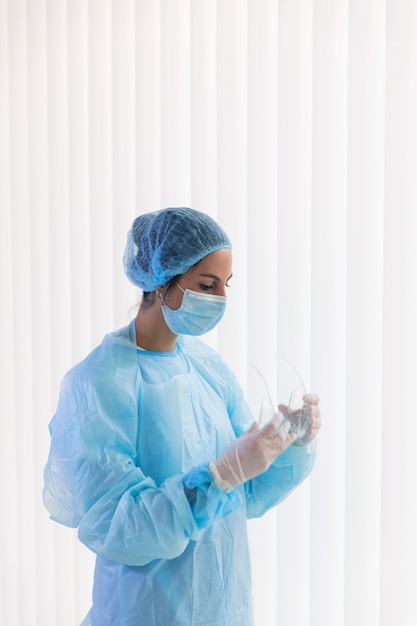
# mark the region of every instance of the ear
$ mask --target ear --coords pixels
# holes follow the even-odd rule
[[[159,299],[164,299],[167,293],[172,285],[176,281],[173,279],[160,286],[155,289],[155,290]]]

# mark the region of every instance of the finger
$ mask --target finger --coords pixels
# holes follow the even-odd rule
[[[285,444],[285,442],[289,436],[289,431],[292,425],[287,421],[283,421],[278,425],[278,429],[276,429],[269,435],[268,439],[272,441],[272,444],[276,447],[282,448]]]
[[[316,435],[317,434],[321,428],[322,424],[321,419],[317,420],[311,425],[311,427]]]
[[[318,404],[320,400],[318,396],[316,394],[312,393],[307,393],[309,394],[304,395],[303,400],[306,404],[313,405],[318,405]]]
[[[312,411],[309,411],[309,420],[311,425],[321,424],[321,414],[317,407],[313,406],[311,406]]]
[[[315,419],[315,418],[319,412],[317,405],[309,404],[306,403],[304,406],[304,409],[308,415],[310,419],[310,420]]]
[[[283,417],[281,413],[278,413],[269,421],[267,423],[261,430],[261,431],[266,437],[270,437],[276,433],[279,430],[283,420]]]
[[[276,447],[279,447],[281,451],[282,452],[290,446],[297,438],[297,434],[293,432],[292,433],[288,433],[284,437],[284,435],[281,428],[281,430],[278,435],[281,435],[280,443],[281,444]]]
[[[251,426],[243,435],[243,436],[252,434],[254,432],[258,430],[258,426],[257,422],[253,422]]]
[[[281,437],[286,438],[289,436],[293,436],[288,434],[291,427],[291,423],[288,421],[286,421],[282,423],[278,433]]]
[[[308,406],[312,408],[311,415],[314,419],[321,419],[321,413],[318,407],[313,405],[310,405]]]
[[[298,437],[297,434],[293,432],[294,433],[290,433],[287,438],[288,445],[291,445],[297,438]]]
[[[306,434],[308,441],[311,441],[318,433],[321,427],[321,417],[319,412],[318,412],[313,419],[310,420],[309,428],[308,429]]]

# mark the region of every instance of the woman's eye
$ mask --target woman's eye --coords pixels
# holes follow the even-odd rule
[[[207,291],[213,288],[213,285],[200,284],[200,289],[203,291]]]

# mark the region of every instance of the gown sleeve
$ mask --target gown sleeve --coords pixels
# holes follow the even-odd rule
[[[191,540],[198,538],[202,528],[240,507],[244,500],[243,489],[233,494],[223,494],[212,482],[207,466],[196,467],[185,476],[178,475],[170,477],[158,486],[151,477],[145,476],[138,463],[135,446],[135,435],[132,425],[137,422],[137,407],[133,399],[120,392],[115,384],[111,385],[105,375],[92,383],[90,378],[78,375],[75,368],[67,374],[62,383],[57,411],[50,425],[51,443],[49,457],[44,473],[44,502],[53,520],[71,527],[78,527],[78,538],[91,550],[102,557],[128,565],[144,565],[157,558],[171,559],[180,555]],[[184,488],[185,482],[192,496],[190,503]]]
[[[265,473],[245,483],[245,489],[247,513],[248,518],[259,517],[284,499],[310,475],[315,461],[317,444],[315,440],[306,446],[296,446],[292,445],[280,455]],[[244,397],[243,391],[236,377],[220,357],[215,369],[219,372],[231,422],[236,436],[243,434],[254,423],[254,418]]]
[[[275,461],[266,472],[255,478],[245,484],[247,512],[249,518],[259,517],[284,499],[309,476],[314,465],[317,443],[314,439],[310,444],[303,446],[289,446]]]

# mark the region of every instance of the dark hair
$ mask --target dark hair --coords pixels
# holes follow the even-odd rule
[[[142,300],[140,306],[144,309],[150,308],[154,303],[155,302],[155,298],[156,292],[154,291],[150,291],[152,292],[143,292]]]

